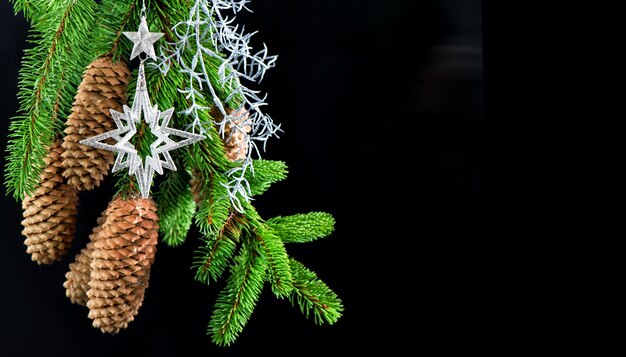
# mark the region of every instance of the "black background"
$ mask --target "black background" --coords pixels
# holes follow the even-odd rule
[[[289,253],[317,272],[342,298],[346,307],[344,317],[334,326],[316,326],[285,301],[276,300],[267,287],[245,331],[230,349],[213,346],[205,330],[220,284],[208,287],[194,281],[189,267],[199,234],[192,230],[186,244],[176,249],[160,244],[144,306],[130,327],[116,336],[104,335],[91,327],[86,308],[73,305],[65,298],[62,284],[67,266],[84,243],[94,221],[110,197],[110,179],[97,191],[81,193],[78,233],[71,253],[59,264],[41,267],[30,261],[22,242],[20,205],[3,194],[0,201],[3,234],[0,241],[0,350],[9,355],[39,356],[120,355],[189,355],[193,352],[211,355],[237,355],[247,352],[286,354],[332,351],[367,351],[384,345],[388,352],[409,343],[416,352],[427,346],[442,350],[472,342],[460,337],[473,329],[480,315],[471,304],[479,293],[470,258],[454,264],[485,232],[483,225],[493,220],[487,201],[487,168],[484,155],[485,133],[483,99],[482,8],[479,0],[333,1],[264,0],[252,2],[253,14],[241,16],[249,30],[260,30],[256,40],[266,42],[272,53],[279,55],[278,66],[268,72],[260,88],[269,93],[267,112],[285,129],[281,139],[270,142],[265,158],[284,160],[290,167],[290,177],[254,202],[264,218],[318,210],[333,213],[338,221],[333,236],[308,245],[288,246]],[[0,3],[1,136],[4,153],[8,123],[17,110],[16,89],[18,72],[28,26],[21,16],[14,17],[8,0]]]

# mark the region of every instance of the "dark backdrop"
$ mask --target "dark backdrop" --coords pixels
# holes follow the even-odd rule
[[[336,234],[312,244],[288,247],[290,253],[317,272],[345,301],[345,315],[336,326],[317,327],[284,301],[277,301],[266,288],[244,333],[233,347],[226,349],[213,346],[204,333],[220,284],[207,287],[194,281],[189,267],[199,234],[192,231],[186,244],[178,249],[160,245],[145,302],[135,322],[117,336],[104,335],[92,328],[85,308],[68,303],[62,285],[67,266],[85,242],[88,231],[110,196],[110,181],[94,192],[81,193],[78,234],[71,252],[60,264],[41,267],[30,261],[22,242],[19,204],[2,194],[0,201],[3,234],[0,241],[0,350],[10,355],[41,356],[118,355],[190,355],[192,351],[209,355],[269,352],[278,346],[286,355],[336,349],[347,352],[385,346],[389,350],[409,342],[415,350],[435,346],[441,350],[469,342],[462,338],[481,319],[470,301],[481,293],[471,272],[472,258],[455,265],[456,257],[464,256],[468,246],[483,236],[482,224],[492,221],[487,202],[487,179],[484,155],[482,21],[481,0],[334,1],[265,0],[252,2],[254,13],[243,18],[248,29],[260,30],[256,39],[267,43],[272,53],[279,54],[278,66],[269,72],[261,86],[269,95],[269,113],[284,126],[283,136],[269,144],[267,158],[287,161],[291,176],[254,202],[265,217],[318,210],[332,212],[337,218]],[[8,0],[0,2],[1,142],[4,153],[8,123],[17,109],[16,84],[28,26],[21,16],[14,17]],[[409,328],[396,324],[403,319]]]

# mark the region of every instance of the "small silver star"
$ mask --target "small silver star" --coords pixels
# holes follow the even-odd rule
[[[150,33],[145,17],[142,17],[141,21],[140,26],[137,32],[123,32],[124,35],[131,40],[134,44],[130,59],[133,59],[138,56],[142,53],[146,53],[147,57],[157,60],[154,48],[154,43],[162,37],[164,33]]]

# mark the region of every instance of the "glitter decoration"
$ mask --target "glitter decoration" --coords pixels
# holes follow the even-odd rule
[[[144,53],[150,58],[157,61],[157,57],[154,50],[154,43],[162,37],[164,36],[164,33],[155,33],[149,32],[148,26],[145,17],[142,17],[139,29],[137,32],[123,32],[124,35],[131,40],[134,44],[130,59],[133,59],[138,56],[142,53]]]
[[[144,60],[140,55],[140,65],[135,96],[132,106],[123,105],[123,112],[110,111],[116,126],[114,130],[80,141],[81,144],[118,153],[112,171],[113,173],[127,168],[130,175],[136,178],[142,197],[148,198],[155,173],[162,175],[165,169],[176,171],[176,167],[169,152],[179,148],[190,145],[198,141],[205,139],[204,135],[189,132],[168,127],[175,108],[160,111],[157,105],[151,104],[146,82]],[[154,54],[154,42],[164,35],[161,33],[149,33],[145,16],[142,16],[140,27],[137,32],[123,32],[134,44],[131,59],[144,53],[149,57],[156,58]],[[150,146],[150,153],[143,160],[130,140],[137,134],[137,126],[143,119],[156,139]],[[175,141],[169,136],[176,136],[184,139],[180,141]],[[117,142],[114,144],[108,144],[109,138]]]

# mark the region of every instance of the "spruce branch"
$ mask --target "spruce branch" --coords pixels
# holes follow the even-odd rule
[[[105,55],[111,55],[115,62],[131,49],[130,44],[121,40],[124,38],[122,33],[123,31],[133,29],[138,22],[138,4],[140,4],[140,0],[125,1],[113,0],[103,0],[98,8],[98,20],[94,34],[93,46],[96,56]]]
[[[306,214],[300,214],[283,217],[279,216],[271,219],[266,222],[280,237],[284,243],[304,243],[313,241],[330,235],[334,229],[335,220],[331,214],[320,212],[313,212]]]
[[[224,226],[217,234],[213,234],[204,239],[205,245],[197,250],[192,267],[192,269],[196,269],[195,279],[208,285],[212,281],[217,281],[228,266],[236,250],[242,231],[242,218],[237,212],[232,212],[229,216]]]
[[[280,298],[288,296],[293,288],[291,270],[289,264],[288,256],[283,243],[277,235],[270,229],[263,225],[257,228],[255,238],[261,248],[262,257],[268,262],[268,279],[271,285],[272,291],[276,296]]]
[[[228,193],[225,185],[226,179],[217,173],[209,172],[204,177],[208,177],[208,181],[205,182],[200,191],[200,196],[202,199],[200,206],[195,216],[195,222],[201,232],[206,235],[214,234],[222,230],[226,224],[231,213],[230,209],[231,205],[228,199]]]
[[[161,234],[161,239],[170,246],[178,246],[184,243],[192,222],[196,207],[190,188],[190,175],[185,169],[174,171],[169,171],[164,181],[160,184],[158,192],[154,195],[159,211],[159,231]]]
[[[294,288],[289,298],[293,306],[299,305],[301,311],[307,318],[312,315],[316,324],[320,325],[325,322],[332,325],[337,322],[342,315],[343,309],[343,304],[336,294],[322,281],[318,278],[316,274],[294,259],[290,259],[290,266],[293,274],[294,280],[293,284]]]
[[[258,159],[260,160],[255,160],[251,170],[246,173],[246,178],[250,186],[250,192],[251,196],[261,195],[269,189],[272,184],[286,179],[287,175],[287,167],[285,163],[281,161],[277,161]]]
[[[207,332],[211,335],[214,343],[221,346],[227,346],[234,342],[248,322],[261,293],[267,268],[267,263],[260,255],[257,246],[252,242],[245,242],[242,246],[241,252],[235,259],[235,264],[231,269],[231,273],[226,286],[220,293],[217,299]]]
[[[39,175],[44,164],[43,159],[47,153],[47,149],[62,126],[62,118],[67,115],[74,94],[84,67],[91,59],[90,53],[86,47],[89,43],[89,28],[93,21],[95,5],[94,0],[63,0],[49,3],[46,9],[32,18],[32,27],[29,41],[34,43],[34,47],[26,50],[20,75],[18,96],[20,103],[18,115],[12,119],[7,150],[9,154],[7,160],[5,181],[8,190],[17,200],[32,192],[39,180]],[[26,2],[21,2],[22,9],[26,9]]]
[[[32,0],[10,0],[13,5],[15,15],[20,12],[22,12],[26,20],[31,21],[36,15],[39,11],[42,5],[40,1]]]

